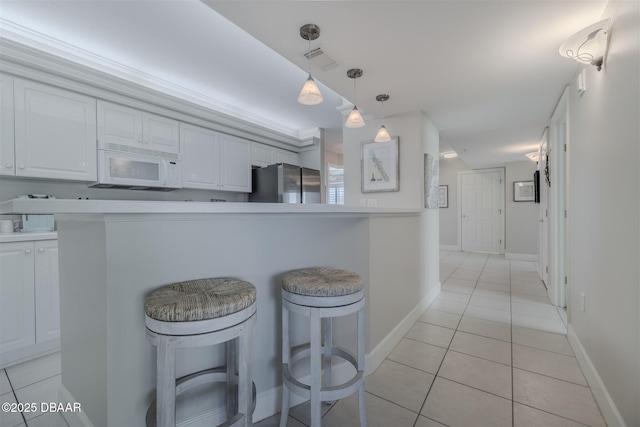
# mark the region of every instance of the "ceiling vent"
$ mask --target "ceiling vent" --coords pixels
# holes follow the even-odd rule
[[[304,54],[306,59],[311,61],[314,65],[324,71],[328,71],[337,67],[339,65],[320,48],[316,48],[309,51]]]

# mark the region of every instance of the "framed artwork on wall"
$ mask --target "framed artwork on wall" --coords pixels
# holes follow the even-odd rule
[[[439,208],[439,200],[440,196],[439,185],[439,159],[428,153],[424,153],[424,207],[430,209]]]
[[[365,141],[361,143],[361,189],[362,193],[399,191],[399,142],[398,137],[393,137],[390,141],[386,142]]]
[[[439,188],[439,208],[448,208],[448,185],[440,185]]]
[[[514,202],[533,202],[535,199],[535,194],[534,181],[514,181],[513,186]]]

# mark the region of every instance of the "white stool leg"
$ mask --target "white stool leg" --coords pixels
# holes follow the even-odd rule
[[[252,427],[252,413],[253,405],[252,381],[250,357],[251,351],[251,326],[239,336],[239,348],[238,375],[239,379],[238,396],[239,411],[244,414],[244,427]]]
[[[332,365],[331,360],[332,356],[331,352],[332,342],[332,318],[328,317],[322,319],[323,331],[324,335],[323,339],[324,377],[324,387],[331,387],[331,373]]]
[[[283,300],[282,313],[282,358],[283,368],[285,364],[288,366],[290,361],[289,332],[289,312],[285,306]],[[279,427],[286,427],[288,419],[289,405],[289,392],[284,379],[284,374],[283,372],[282,397],[282,407]]]
[[[225,343],[226,351],[226,403],[227,419],[232,418],[238,411],[238,397],[239,389],[236,374],[238,373],[237,358],[238,353],[237,349],[238,341],[236,338]]]
[[[365,310],[363,306],[358,312],[357,317],[357,327],[358,331],[357,344],[358,372],[362,372],[364,376],[365,366]],[[362,427],[367,427],[365,397],[365,382],[363,381],[359,391],[359,403],[360,425]]]
[[[310,394],[311,416],[311,427],[321,427],[321,410],[320,406],[321,372],[321,324],[320,311],[312,307],[310,315],[310,359],[311,367]]]
[[[165,336],[159,336],[157,347],[157,378],[156,401],[156,418],[158,427],[174,427],[176,422],[175,415],[175,398],[176,394],[175,383],[175,350],[171,345],[171,337]]]

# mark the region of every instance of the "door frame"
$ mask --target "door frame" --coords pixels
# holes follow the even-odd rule
[[[499,172],[501,188],[499,191],[500,197],[500,211],[501,218],[499,222],[500,224],[500,238],[501,242],[500,247],[499,254],[504,254],[506,245],[505,228],[506,228],[505,221],[506,216],[505,209],[506,200],[505,197],[505,167],[495,167],[497,168],[476,169],[458,172],[458,207],[459,211],[458,216],[458,239],[460,251],[463,251],[462,238],[462,222],[463,218],[462,205],[462,199],[463,191],[462,176],[468,174],[473,174],[495,172]]]
[[[550,122],[548,147],[550,159],[550,167],[551,185],[549,189],[549,237],[548,241],[549,261],[549,282],[548,294],[552,304],[561,307],[566,307],[566,286],[568,282],[566,261],[570,258],[566,254],[567,248],[566,244],[567,220],[567,173],[566,152],[569,140],[568,125],[568,88],[565,88],[552,115]]]
[[[539,176],[538,188],[539,192],[540,201],[539,210],[539,244],[538,273],[544,284],[547,289],[549,288],[549,234],[548,201],[549,195],[549,189],[544,175],[547,160],[546,156],[548,147],[548,139],[549,127],[544,129],[539,148],[538,166]]]

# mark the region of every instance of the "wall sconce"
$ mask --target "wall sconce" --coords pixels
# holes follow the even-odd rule
[[[345,126],[348,128],[360,128],[365,126],[365,123],[360,112],[359,111],[356,104],[356,79],[362,76],[363,72],[361,69],[354,68],[347,71],[347,76],[354,80],[354,106],[346,121]]]
[[[604,63],[608,45],[608,36],[611,19],[607,18],[589,26],[578,32],[561,45],[559,51],[560,55],[574,60],[580,63],[596,66],[598,71],[600,71]]]
[[[309,73],[308,78],[304,84],[302,89],[298,97],[298,102],[304,105],[316,105],[323,102],[323,97],[317,85],[311,75],[311,61],[309,53],[307,56],[308,61]],[[320,28],[313,24],[305,24],[300,29],[300,35],[303,39],[308,40],[309,48],[308,52],[311,53],[311,40],[316,40],[320,34]]]
[[[539,160],[539,152],[535,151],[537,152],[533,152],[527,153],[525,155],[528,159],[537,163]]]

